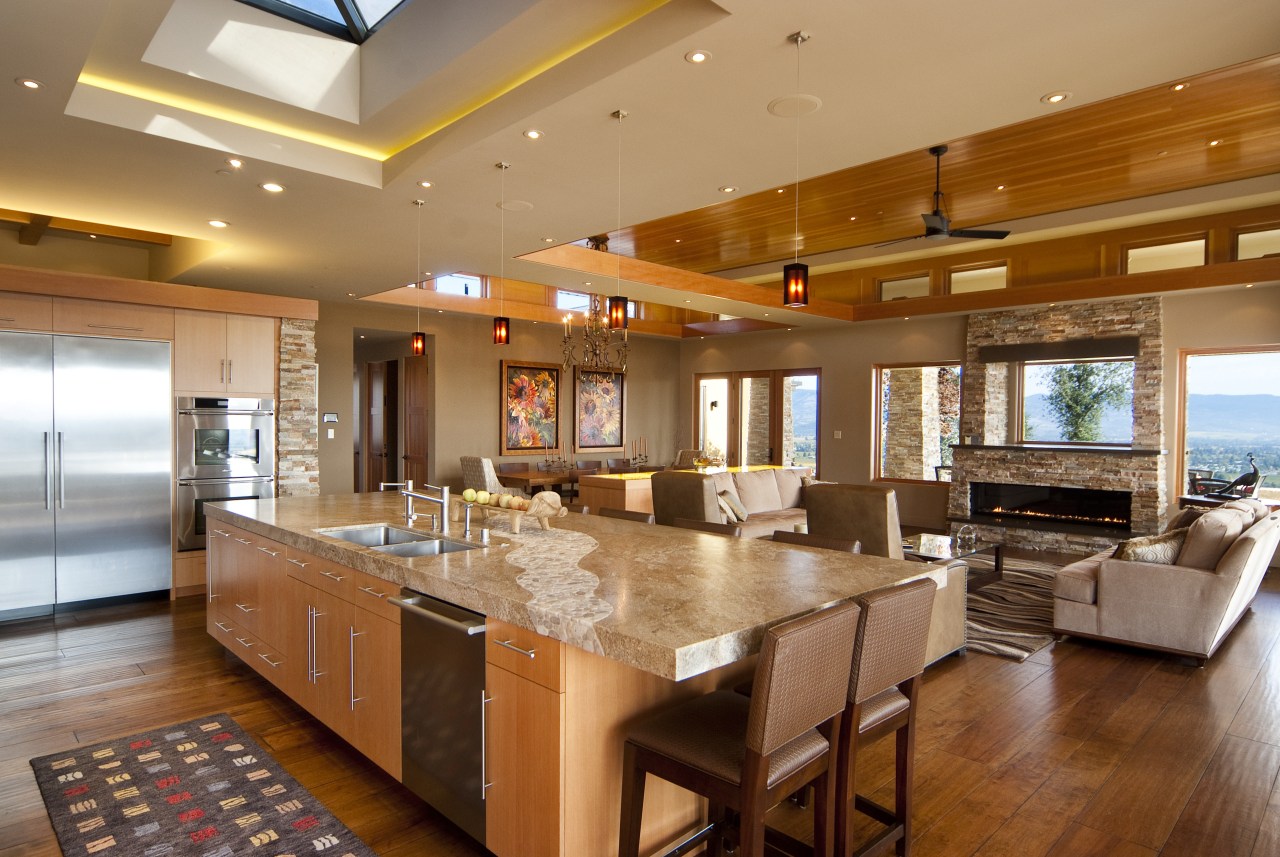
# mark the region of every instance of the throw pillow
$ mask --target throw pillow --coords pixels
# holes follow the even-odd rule
[[[810,485],[821,484],[835,484],[834,482],[825,480],[819,480],[809,476],[801,476],[802,487],[808,488]]]
[[[1180,511],[1178,515],[1170,521],[1165,530],[1166,534],[1175,530],[1188,528],[1197,519],[1207,511],[1204,507],[1189,507]]]
[[[1120,543],[1112,556],[1116,559],[1157,564],[1174,564],[1189,530],[1185,527],[1158,535],[1134,538]]]
[[[722,510],[727,507],[726,515],[730,517],[729,523],[736,521],[739,522],[746,521],[748,517],[748,512],[741,500],[730,491],[724,490],[718,493],[719,502]]]

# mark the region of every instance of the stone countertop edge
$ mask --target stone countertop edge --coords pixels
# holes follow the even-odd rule
[[[781,545],[591,516],[573,515],[553,521],[554,528],[589,534],[606,550],[598,557],[584,556],[577,567],[600,574],[605,594],[643,588],[668,571],[665,555],[647,565],[633,558],[634,568],[613,573],[610,549],[625,556],[662,553],[674,542],[679,558],[669,580],[656,585],[724,593],[727,610],[705,610],[695,605],[682,617],[668,605],[655,605],[655,616],[629,608],[585,625],[591,646],[579,639],[584,623],[565,622],[570,628],[541,626],[528,606],[535,596],[513,583],[520,569],[506,566],[506,552],[515,545],[503,530],[494,529],[487,549],[405,559],[327,537],[320,531],[347,526],[382,524],[403,527],[403,502],[397,494],[360,494],[231,501],[206,505],[206,515],[247,531],[493,618],[599,653],[622,663],[677,682],[738,661],[757,652],[767,627],[845,598],[928,574],[931,569],[920,563]],[[755,575],[755,596],[744,601],[727,575]],[[777,563],[786,560],[793,571],[786,582],[778,581]],[[478,580],[454,580],[451,572],[459,568]],[[649,539],[662,547],[635,544],[638,539]],[[735,554],[728,563],[720,554],[727,549]],[[449,536],[461,540],[460,525]],[[855,574],[857,579],[838,579],[840,574]]]

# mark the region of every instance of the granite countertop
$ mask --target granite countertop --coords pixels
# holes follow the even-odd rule
[[[518,535],[511,532],[506,515],[490,518],[491,538],[488,547],[433,556],[398,558],[325,535],[323,531],[350,525],[384,523],[403,526],[403,500],[398,494],[374,493],[228,501],[204,507],[208,516],[476,612],[523,627],[669,679],[682,680],[737,661],[757,651],[766,627],[839,600],[926,574],[929,568],[919,563],[786,545],[580,514],[553,519],[551,531],[526,518]],[[462,524],[451,523],[451,538],[461,539]]]

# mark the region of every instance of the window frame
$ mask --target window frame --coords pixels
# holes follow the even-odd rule
[[[939,360],[890,363],[877,363],[872,365],[872,389],[873,405],[871,410],[874,422],[871,469],[872,482],[883,482],[928,485],[950,485],[950,480],[928,479],[917,479],[884,475],[882,468],[884,435],[882,372],[886,370],[907,369],[917,369],[954,367],[960,370],[959,387],[960,398],[957,413],[957,443],[964,440],[959,434],[964,405],[964,386],[963,382],[964,360]]]
[[[725,452],[725,466],[740,466],[742,452],[740,448],[740,383],[745,378],[768,378],[770,382],[770,442],[773,452],[770,463],[776,466],[785,466],[782,460],[782,442],[783,420],[781,405],[784,383],[787,378],[797,376],[813,376],[817,378],[818,394],[815,403],[815,443],[813,473],[815,477],[819,474],[822,458],[821,400],[822,392],[822,373],[819,367],[785,369],[694,373],[692,387],[692,443],[696,445],[702,434],[702,416],[699,399],[701,381],[721,379],[727,381],[728,395],[727,448]]]
[[[1208,264],[1211,256],[1211,236],[1207,230],[1198,232],[1164,236],[1138,241],[1126,242],[1119,245],[1118,254],[1119,273],[1123,275],[1129,275],[1129,256],[1131,251],[1149,248],[1199,241],[1204,241],[1204,250],[1201,262],[1197,265],[1183,266],[1176,268],[1159,269],[1155,271],[1137,273],[1157,273],[1170,270],[1183,270],[1193,267],[1202,267]]]
[[[1096,447],[1123,449],[1133,449],[1133,431],[1132,402],[1136,388],[1130,389],[1131,413],[1130,441],[1125,443],[1098,441],[1042,440],[1029,439],[1024,436],[1025,418],[1025,370],[1027,366],[1068,365],[1083,363],[1128,363],[1133,366],[1136,374],[1137,358],[1128,356],[1118,357],[1106,357],[1033,361],[1020,361],[1009,364],[1013,376],[1010,385],[1012,389],[1011,402],[1013,425],[1016,429],[1014,433],[1014,443],[1025,446],[1081,448]]]

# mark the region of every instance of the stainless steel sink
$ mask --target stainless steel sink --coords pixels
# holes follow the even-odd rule
[[[426,540],[405,543],[387,544],[373,547],[377,551],[403,557],[424,556],[471,550],[477,546],[470,544],[437,538],[431,538]]]
[[[376,525],[365,525],[321,531],[322,534],[367,547],[376,547],[418,543],[435,539],[431,534],[382,524]]]

